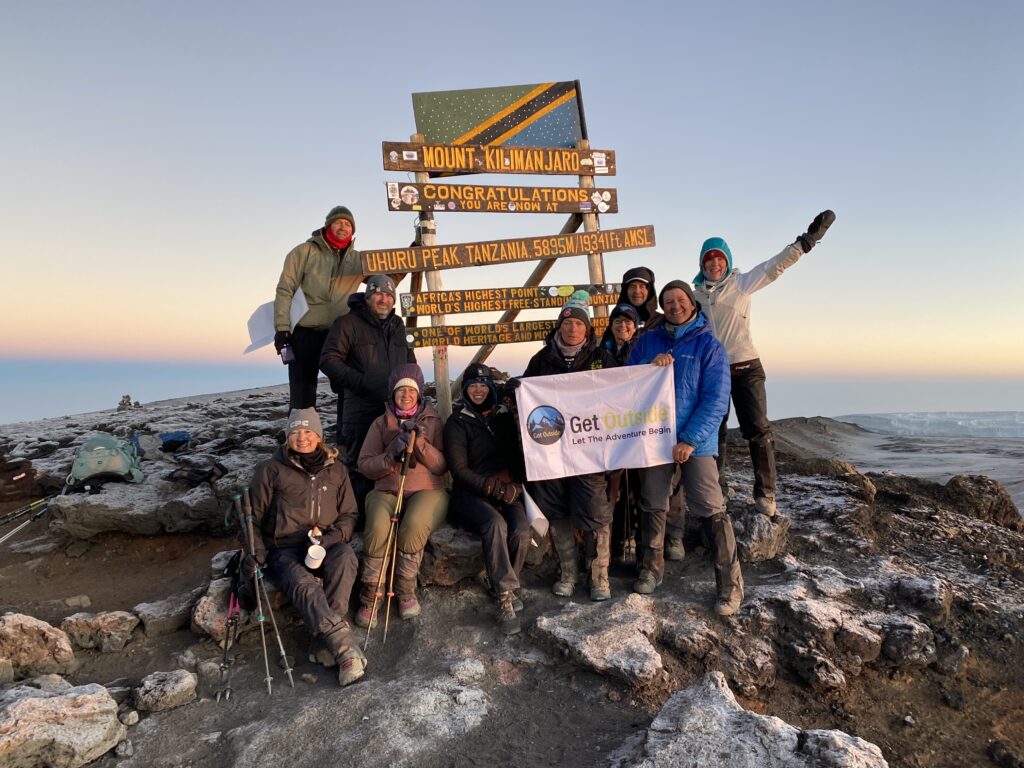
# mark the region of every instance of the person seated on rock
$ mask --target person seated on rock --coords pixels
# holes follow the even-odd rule
[[[384,413],[371,424],[359,454],[358,465],[360,472],[375,484],[366,499],[366,521],[363,537],[363,548],[361,604],[354,619],[359,626],[366,627],[376,624],[373,608],[375,588],[389,554],[386,550],[392,514],[396,507],[403,456],[413,439],[413,453],[409,458],[399,522],[395,534],[397,542],[394,584],[400,618],[407,619],[420,615],[421,608],[416,596],[417,576],[429,536],[446,518],[448,503],[444,482],[447,466],[443,452],[442,422],[436,410],[423,399],[424,376],[417,364],[401,364],[390,373],[388,388],[391,394]],[[389,571],[385,571],[383,586],[387,592]]]
[[[743,438],[747,440],[754,473],[753,495],[757,511],[771,518],[778,512],[775,497],[777,474],[774,450],[774,436],[767,414],[765,372],[752,339],[750,324],[752,294],[770,285],[822,239],[835,219],[835,213],[827,209],[816,216],[806,231],[776,255],[744,273],[733,267],[731,249],[722,237],[712,237],[704,241],[699,256],[700,270],[694,280],[694,294],[711,324],[714,335],[725,346],[730,366],[732,399]],[[728,411],[720,424],[718,436],[718,466],[720,475],[725,473],[727,448]]]
[[[725,349],[713,336],[708,322],[685,281],[673,280],[662,289],[659,300],[665,315],[659,326],[640,337],[628,361],[629,365],[650,364],[673,367],[676,408],[676,445],[672,448],[673,463],[640,469],[640,502],[642,545],[641,570],[633,591],[642,594],[651,594],[663,580],[666,515],[674,472],[678,466],[689,513],[699,518],[710,545],[714,563],[718,596],[714,610],[723,617],[738,611],[743,595],[743,584],[732,524],[727,515],[715,460],[718,426],[727,409],[730,388],[729,369]]]
[[[318,645],[317,656],[339,664],[339,684],[348,685],[364,675],[366,659],[346,618],[358,568],[358,559],[349,544],[356,520],[356,505],[346,469],[337,458],[337,450],[324,445],[322,426],[315,408],[291,410],[287,424],[287,441],[273,456],[256,467],[251,486],[255,553],[246,556],[246,573],[252,574],[256,567],[265,564],[269,576],[293,604]],[[305,564],[307,553],[315,541],[327,551],[321,565],[313,572]]]
[[[575,531],[580,530],[583,535],[590,578],[590,598],[595,601],[608,600],[611,595],[608,574],[612,512],[605,473],[592,473],[536,482],[529,485],[530,494],[550,522],[550,533],[560,568],[560,576],[551,589],[558,596],[571,597],[579,575],[578,551]],[[545,341],[544,347],[531,358],[522,378],[618,367],[614,357],[600,346],[595,336],[587,309],[585,292],[577,291],[560,312],[556,326]]]
[[[481,537],[486,569],[492,592],[498,603],[497,618],[500,629],[507,634],[516,634],[521,628],[516,612],[522,610],[520,575],[527,556],[531,535],[522,498],[523,460],[518,448],[517,426],[510,412],[498,402],[498,392],[489,366],[471,363],[462,375],[462,404],[447,421],[444,430],[444,452],[453,480],[451,504],[457,523]]]

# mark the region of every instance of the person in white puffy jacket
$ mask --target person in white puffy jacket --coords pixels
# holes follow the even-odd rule
[[[777,255],[746,272],[734,268],[730,249],[725,240],[719,237],[709,238],[703,243],[700,254],[700,271],[694,280],[693,293],[711,323],[714,335],[725,347],[730,365],[732,400],[743,437],[748,441],[754,473],[754,500],[758,511],[770,517],[776,514],[776,471],[772,430],[767,414],[765,373],[752,339],[750,325],[752,294],[770,284],[822,239],[836,217],[830,209],[816,215],[806,231]],[[726,462],[726,437],[728,413],[719,428],[718,473],[723,479]]]

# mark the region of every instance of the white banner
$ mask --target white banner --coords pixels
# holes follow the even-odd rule
[[[672,366],[644,365],[525,378],[516,391],[522,440],[528,480],[545,480],[622,468],[648,467],[672,462],[672,449],[675,444],[675,402]]]
[[[245,355],[272,342],[275,334],[274,311],[274,302],[272,301],[259,306],[248,319],[248,331],[251,344],[243,351]],[[290,312],[291,331],[308,310],[308,303],[301,288],[297,288],[293,296]]]

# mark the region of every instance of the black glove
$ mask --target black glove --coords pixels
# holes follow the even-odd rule
[[[274,340],[273,341],[276,352],[280,354],[283,347],[290,344],[290,337],[291,335],[289,331],[277,331],[274,336]]]
[[[521,384],[520,378],[512,377],[507,380],[504,386],[507,393],[513,393]]]
[[[401,461],[409,446],[411,433],[407,431],[402,431],[395,440],[392,447],[392,455],[396,460]]]
[[[485,478],[484,485],[484,493],[489,497],[500,498],[498,495],[499,486],[503,483],[499,475],[490,475]]]
[[[834,212],[830,210],[825,210],[817,215],[808,227],[808,231],[796,238],[805,253],[809,252],[824,236],[828,229],[835,220],[836,216]]]
[[[417,431],[417,427],[416,422],[412,419],[406,419],[401,422],[401,427],[404,433],[413,432]]]

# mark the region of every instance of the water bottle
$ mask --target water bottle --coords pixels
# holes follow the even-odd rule
[[[284,344],[281,349],[280,354],[283,364],[287,365],[293,363],[296,359],[295,354],[290,344]]]

